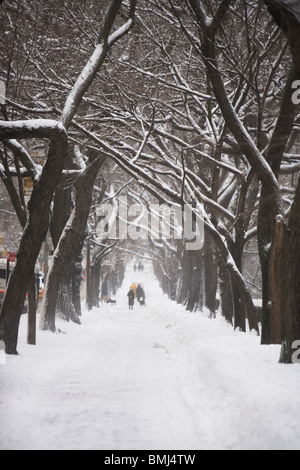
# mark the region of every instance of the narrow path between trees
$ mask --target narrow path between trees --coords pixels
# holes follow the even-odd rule
[[[300,374],[298,366],[284,366],[277,363],[279,353],[277,346],[261,347],[257,337],[234,332],[221,318],[210,320],[202,313],[191,314],[163,295],[153,274],[151,265],[142,273],[135,273],[128,267],[123,287],[117,294],[117,306],[103,305],[92,312],[84,312],[81,326],[59,322],[59,326],[64,333],[54,335],[48,332],[39,332],[37,348],[24,345],[26,317],[22,318],[19,357],[8,357],[6,365],[0,366],[0,449],[85,449],[128,450],[151,449],[155,450],[283,448],[300,448],[300,433],[298,422]],[[127,305],[127,292],[132,282],[142,282],[146,292],[146,308],[136,307],[130,312]]]

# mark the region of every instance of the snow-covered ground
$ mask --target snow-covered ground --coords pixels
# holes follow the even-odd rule
[[[38,347],[26,346],[26,316],[22,316],[18,357],[7,357],[6,365],[0,365],[0,449],[92,449],[107,450],[268,449],[300,449],[300,365],[278,365],[279,346],[261,346],[259,337],[234,331],[219,317],[215,321],[200,313],[191,314],[163,295],[155,278],[151,266],[146,266],[144,273],[135,273],[128,267],[124,284],[117,296],[117,306],[103,305],[92,312],[84,312],[81,326],[58,322],[58,327],[65,333],[57,334],[38,332]],[[135,306],[134,311],[128,311],[126,294],[133,281],[145,283],[147,307]]]

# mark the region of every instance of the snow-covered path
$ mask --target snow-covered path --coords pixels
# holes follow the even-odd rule
[[[144,273],[134,273],[128,268],[123,288],[117,294],[117,306],[104,305],[92,312],[84,312],[81,326],[59,322],[59,326],[66,334],[38,333],[38,347],[29,347],[24,343],[26,316],[22,318],[19,357],[7,357],[7,364],[0,366],[0,449],[54,449],[155,450],[216,449],[279,449],[300,448],[300,431],[298,426],[300,374],[299,366],[283,366],[278,364],[279,347],[261,347],[257,337],[234,332],[221,318],[212,321],[202,314],[192,314],[185,312],[184,308],[171,302],[161,292],[151,269],[148,265]],[[146,308],[135,307],[134,311],[128,311],[126,294],[132,281],[144,283],[147,299]]]

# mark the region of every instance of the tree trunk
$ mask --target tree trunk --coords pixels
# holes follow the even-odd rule
[[[91,292],[92,296],[91,303],[93,307],[99,307],[100,289],[100,275],[101,263],[101,259],[95,259],[93,263],[90,270],[91,274]]]
[[[205,290],[205,305],[208,310],[211,317],[215,317],[216,313],[216,298],[218,282],[218,270],[216,257],[215,250],[215,243],[212,237],[209,233],[206,233],[205,239],[204,252]]]
[[[282,273],[281,285],[283,286],[281,300],[277,308],[282,308],[283,326],[283,341],[281,351],[280,362],[285,363],[289,363],[293,362],[293,353],[295,352],[294,341],[299,341],[300,337],[300,219],[299,215],[300,211],[300,183],[299,181],[287,228],[284,234],[284,225],[282,219],[277,219],[276,234],[274,238],[274,242],[273,253],[274,257],[270,267],[271,287],[272,294],[278,303],[276,288],[278,284],[280,268],[282,268]],[[293,57],[296,71],[290,78],[290,82],[299,78],[300,74],[300,56],[299,52],[300,36],[300,15],[299,2],[296,0],[287,1],[281,0],[264,0],[277,23],[285,33],[288,39]],[[289,137],[288,129],[281,133],[283,141]],[[279,265],[279,260],[276,264],[275,256],[278,252],[283,264],[283,267]],[[292,93],[292,87],[290,83],[290,89],[286,91]],[[288,105],[292,106],[292,100],[291,98]],[[285,122],[289,122],[287,118]]]
[[[182,277],[179,295],[178,298],[178,303],[185,305],[187,305],[189,297],[191,282],[192,259],[192,253],[194,252],[188,251],[184,251],[183,255],[182,272]]]
[[[281,344],[282,340],[282,308],[283,292],[282,285],[283,281],[282,277],[283,251],[285,239],[285,225],[282,217],[278,216],[274,224],[272,248],[270,257],[269,270],[269,282],[271,303],[270,307],[270,333],[272,344]]]
[[[0,340],[5,342],[7,354],[17,354],[17,345],[19,324],[30,279],[34,276],[35,264],[48,229],[50,206],[57,180],[63,168],[65,154],[67,143],[67,137],[64,129],[59,126],[55,128],[53,126],[47,129],[41,128],[35,131],[28,129],[11,132],[6,132],[6,138],[23,138],[44,137],[47,135],[51,139],[47,160],[38,183],[34,188],[28,207],[29,211],[28,221],[25,227],[17,255],[16,265],[11,275],[7,288],[0,316]]]
[[[55,190],[55,194],[53,208],[53,212],[50,225],[51,238],[53,243],[54,249],[56,249],[60,239],[62,232],[68,221],[73,207],[71,191],[70,184],[60,181]],[[64,187],[68,185],[68,187]]]
[[[246,313],[242,302],[241,299],[238,286],[235,283],[233,279],[232,284],[232,291],[233,301],[234,311],[233,309],[234,315],[234,328],[243,332],[246,332]]]
[[[29,283],[28,296],[28,325],[27,340],[27,344],[32,345],[36,345],[36,322],[37,302],[38,290],[36,284],[35,274]]]
[[[276,245],[274,251],[278,251],[278,242],[276,233],[273,234],[273,230],[276,225],[275,221],[278,215],[282,215],[284,213],[278,210],[278,206],[268,187],[263,183],[260,199],[258,221],[258,245],[262,271],[263,293],[263,312],[262,333],[261,344],[270,344],[278,342],[278,334],[274,338],[271,331],[273,320],[271,317],[273,313],[281,317],[279,309],[281,302],[278,302],[278,290],[270,288],[270,269],[274,269],[270,265],[270,259],[273,240]],[[278,179],[280,172],[280,168],[283,156],[294,122],[296,107],[292,100],[292,94],[293,90],[292,85],[297,76],[294,67],[291,67],[285,87],[279,116],[267,152],[266,159],[274,172],[274,176]],[[277,301],[277,309],[271,308]],[[273,321],[280,323],[280,318]],[[273,301],[272,297],[273,293],[275,297]]]
[[[258,324],[256,318],[256,313],[252,298],[250,292],[244,279],[242,275],[238,269],[234,260],[232,256],[219,233],[207,220],[205,224],[207,232],[211,234],[214,239],[216,245],[219,250],[225,265],[229,272],[232,280],[236,285],[239,291],[239,294],[247,315],[249,326],[250,331],[255,330],[259,334]]]
[[[201,294],[203,294],[202,284],[203,276],[203,251],[198,251],[194,252],[194,256],[192,260],[192,267],[191,282],[189,296],[187,305],[187,309],[192,312],[203,308],[203,298],[201,298]]]
[[[94,182],[100,168],[104,162],[104,158],[95,158],[88,166],[84,172],[77,178],[75,185],[75,207],[70,219],[65,228],[55,252],[52,266],[49,272],[48,276],[41,317],[41,329],[46,330],[55,331],[55,315],[57,300],[57,292],[61,281],[66,271],[70,270],[72,263],[78,252],[79,247],[86,229],[87,222],[92,201],[92,195]]]
[[[280,363],[290,363],[294,362],[293,355],[299,347],[299,342],[296,346],[295,341],[300,341],[300,216],[300,181],[299,181],[295,198],[292,208],[288,225],[285,235],[282,251],[284,255],[283,275],[281,281],[283,285],[282,305],[284,314],[283,329],[283,340],[280,358]],[[280,226],[280,232],[283,230]]]
[[[264,0],[267,6],[275,21],[278,25],[285,33],[289,41],[291,52],[292,53],[296,69],[299,77],[300,77],[300,56],[299,52],[300,48],[300,9],[298,0]]]
[[[234,307],[234,328],[244,332],[246,332],[246,314],[245,310],[240,294],[239,289],[234,280],[232,280],[232,291]],[[244,248],[244,231],[240,232],[237,229],[237,236],[236,234],[237,239],[232,249],[232,254],[235,261],[237,267],[242,274],[242,263]]]
[[[82,252],[84,241],[84,239],[80,242],[79,252],[75,261],[73,269],[72,280],[72,302],[74,306],[77,316],[80,317],[82,312],[81,311],[81,294],[80,292],[82,280]],[[85,238],[86,234],[84,234],[84,238]]]
[[[75,323],[80,324],[80,320],[77,314],[74,306],[72,300],[72,275],[73,277],[72,269],[69,271],[65,272],[62,280],[60,284],[57,300],[56,310],[57,316],[64,320],[68,322],[72,321]]]
[[[92,303],[92,299],[91,278],[91,259],[90,261],[91,255],[91,243],[89,239],[87,241],[87,247],[86,268],[86,304],[89,312],[93,307]]]
[[[221,315],[225,318],[227,322],[233,325],[233,317],[234,309],[232,291],[231,280],[230,275],[225,265],[223,260],[221,260],[219,265],[220,293],[220,299]]]

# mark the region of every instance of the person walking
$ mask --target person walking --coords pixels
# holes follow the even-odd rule
[[[134,282],[130,287],[130,289],[132,289],[134,293],[134,298],[136,298],[136,294],[137,284]]]
[[[108,286],[106,281],[104,281],[102,285],[102,297],[104,302],[107,303],[108,297]]]
[[[133,310],[135,297],[135,293],[134,293],[133,289],[130,289],[127,295],[129,303],[129,310]]]
[[[136,297],[139,303],[141,300],[145,300],[145,294],[144,290],[140,284],[139,284],[136,290]]]

